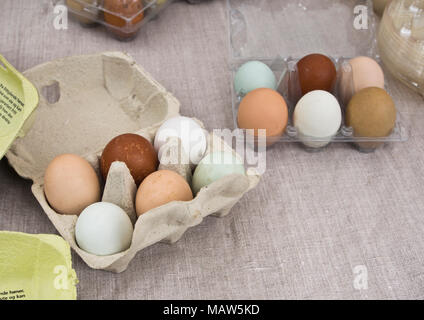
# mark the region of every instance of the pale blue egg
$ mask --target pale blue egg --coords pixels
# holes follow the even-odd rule
[[[82,213],[78,217],[75,228],[75,237],[78,245],[81,249],[94,255],[103,256],[112,255],[127,250],[131,244],[133,233],[133,226],[131,221],[125,211],[115,204],[104,202],[99,202],[91,205],[84,209]]]
[[[236,94],[244,95],[256,89],[261,88],[267,88],[271,89],[276,90],[277,85],[277,81],[275,76],[272,70],[265,64],[259,61],[251,61],[242,65],[238,70],[235,76],[234,82]]]
[[[214,152],[209,154],[202,159],[197,166],[193,175],[192,184],[192,188],[194,193],[196,194],[204,187],[226,176],[236,174],[245,175],[245,169],[243,164],[241,160],[237,158],[230,152]]]

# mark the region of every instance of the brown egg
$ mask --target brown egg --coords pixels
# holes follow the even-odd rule
[[[65,154],[57,157],[50,163],[46,170],[44,178],[44,191],[47,199],[52,208],[59,213],[69,215],[78,215],[88,206],[99,201],[101,192],[98,177],[92,166],[84,159],[76,155],[70,154]]]
[[[335,84],[337,76],[336,68],[332,60],[326,56],[321,54],[311,54],[301,59],[297,64],[298,73],[301,90],[303,95],[315,90],[322,90],[327,91],[331,93]]]
[[[137,33],[138,29],[136,26],[138,24],[142,21],[144,17],[143,4],[143,0],[104,0],[104,7],[106,11],[104,13],[104,18],[105,22],[111,25],[108,29],[113,33],[119,37],[125,39],[133,37]]]
[[[353,96],[346,110],[346,125],[353,128],[355,137],[364,137],[377,138],[389,136],[395,126],[396,118],[396,107],[390,95],[383,89],[375,87],[370,87],[361,90]],[[378,147],[382,142],[359,142],[356,144],[365,149],[370,149]]]
[[[111,164],[116,161],[124,162],[130,171],[137,185],[139,185],[148,175],[157,170],[158,164],[158,158],[153,146],[150,142],[141,136],[136,134],[123,134],[110,141],[103,151],[100,162],[101,171],[104,178],[106,180]]]
[[[284,99],[277,91],[266,88],[261,88],[249,92],[243,99],[240,104],[238,112],[238,126],[242,129],[254,129],[255,138],[259,136],[258,129],[266,129],[266,136],[267,144],[269,145],[275,142],[283,134],[288,122],[288,112],[287,105]]]
[[[175,172],[167,170],[161,170],[151,174],[143,181],[138,190],[136,196],[136,211],[138,216],[139,216],[152,209],[163,205],[173,201],[189,201],[193,199],[193,195],[190,186],[184,178]]]

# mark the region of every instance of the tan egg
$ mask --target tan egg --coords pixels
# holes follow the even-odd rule
[[[242,129],[254,129],[254,133],[255,137],[259,136],[259,129],[266,129],[266,140],[268,145],[269,145],[277,141],[279,137],[283,134],[288,122],[288,112],[287,105],[284,99],[277,91],[266,88],[261,88],[249,92],[243,99],[240,104],[238,112],[238,126]]]
[[[154,208],[158,207],[173,201],[189,201],[193,199],[193,195],[190,186],[184,178],[175,172],[167,170],[160,170],[149,175],[141,184],[136,195],[136,211],[138,216],[139,216]]]
[[[352,67],[354,89],[355,93],[365,88],[372,87],[376,87],[384,89],[385,84],[385,80],[383,70],[377,62],[371,58],[363,56],[358,57],[354,58],[349,61]]]
[[[51,162],[46,170],[44,178],[44,190],[46,197],[52,208],[59,213],[69,215],[78,215],[88,206],[99,201],[101,192],[98,176],[92,166],[84,159],[79,156],[71,154],[65,154],[57,157]]]

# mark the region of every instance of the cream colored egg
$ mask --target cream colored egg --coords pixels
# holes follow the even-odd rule
[[[71,154],[65,154],[57,157],[51,162],[46,170],[44,178],[44,189],[46,197],[51,206],[59,213],[69,215],[78,215],[88,206],[100,200],[100,185],[98,177],[92,166],[84,159],[79,156]]]
[[[353,79],[355,93],[365,88],[372,87],[376,87],[384,89],[385,81],[384,74],[382,69],[378,63],[373,59],[365,56],[361,56],[352,59],[349,61],[352,67]]]

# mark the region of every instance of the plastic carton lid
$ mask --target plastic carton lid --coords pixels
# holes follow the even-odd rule
[[[0,159],[4,156],[8,149],[16,138],[24,136],[30,127],[30,123],[29,119],[38,104],[39,98],[36,88],[21,74],[0,54]]]
[[[249,60],[257,59],[261,60],[292,57],[299,58],[311,53],[321,53],[335,57],[350,57],[362,55],[376,56],[376,44],[375,37],[377,24],[370,1],[360,0],[349,1],[341,0],[300,0],[292,1],[270,0],[259,1],[255,0],[227,0],[229,22],[231,57],[232,61]]]

